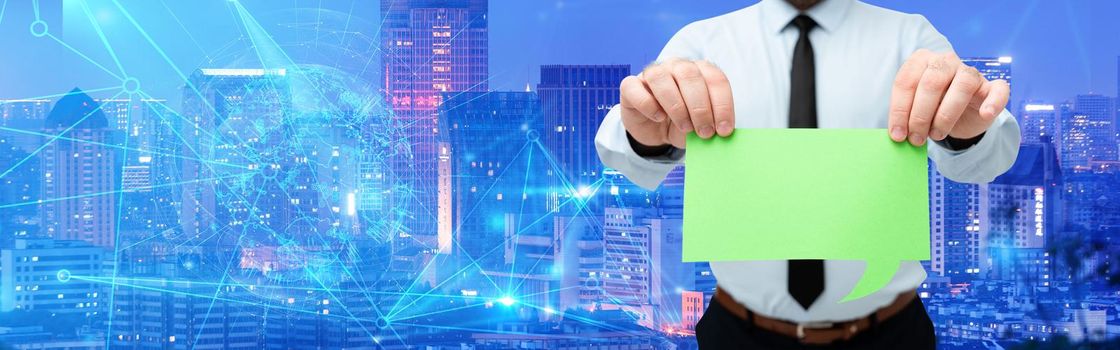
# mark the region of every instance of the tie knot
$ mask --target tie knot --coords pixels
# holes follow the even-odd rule
[[[790,22],[799,29],[802,34],[808,33],[808,31],[814,28],[817,24],[813,19],[808,16],[801,14],[803,15],[799,15]]]

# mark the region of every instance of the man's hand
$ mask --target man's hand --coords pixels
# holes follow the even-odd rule
[[[655,63],[645,68],[641,75],[628,77],[621,82],[620,91],[621,117],[625,128],[634,140],[643,145],[654,147],[670,145],[681,149],[685,149],[685,135],[694,129],[701,138],[710,138],[717,134],[721,136],[729,136],[733,131],[735,123],[731,88],[726,77],[719,68],[706,61],[673,60],[665,63]]]
[[[889,112],[888,133],[895,142],[907,141],[916,146],[924,145],[927,137],[939,141],[949,136],[956,139],[970,139],[984,133],[1007,104],[1010,92],[1008,84],[1002,80],[988,81],[974,68],[964,64],[952,53],[941,54],[922,49],[915,52],[902,66],[897,74],[893,87]]]

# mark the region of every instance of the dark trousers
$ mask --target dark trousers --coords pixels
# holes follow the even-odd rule
[[[828,345],[803,345],[793,338],[748,325],[746,321],[739,318],[713,300],[696,326],[696,336],[700,350],[729,349],[875,349],[910,349],[919,350],[936,348],[935,329],[919,298],[915,298],[903,311],[846,341],[841,341]]]

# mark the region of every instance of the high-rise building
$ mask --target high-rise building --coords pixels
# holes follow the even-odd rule
[[[1028,102],[1023,104],[1017,117],[1021,126],[1021,142],[1025,144],[1031,144],[1040,143],[1043,136],[1048,136],[1052,139],[1057,136],[1057,131],[1056,127],[1059,113],[1059,110],[1052,104],[1033,102]]]
[[[520,236],[528,232],[540,233],[551,241],[553,230],[551,220],[537,220],[546,215],[545,176],[550,168],[540,149],[530,141],[539,136],[541,128],[540,103],[536,92],[489,92],[485,93],[448,93],[440,114],[440,121],[446,142],[445,151],[449,160],[449,171],[442,174],[450,177],[443,185],[450,187],[445,192],[452,195],[451,206],[452,237],[440,237],[440,241],[453,241],[459,248],[451,248],[462,258],[460,262],[466,264],[478,262],[483,269],[493,269],[520,258],[505,256],[503,247],[510,244],[505,237]],[[546,271],[552,263],[542,263],[535,267]],[[529,270],[533,262],[520,266]],[[529,250],[517,250],[523,254]]]
[[[16,99],[14,100],[0,100],[0,133],[0,137],[8,139],[10,143],[25,152],[32,153],[40,144],[41,138],[34,133],[40,131],[43,121],[47,116],[50,109],[50,100],[42,99]]]
[[[288,156],[286,143],[290,142],[284,133],[290,129],[281,126],[290,111],[291,97],[285,69],[200,69],[193,74],[184,90],[182,124],[178,127],[183,139],[180,151],[183,156],[181,163],[182,199],[180,218],[184,233],[198,244],[234,244],[208,241],[209,237],[222,237],[221,232],[249,232],[257,235],[246,238],[265,241],[276,232],[287,232],[293,228],[303,230],[310,220],[292,227],[298,217],[289,215],[303,209],[303,213],[312,213],[311,207],[318,208],[316,202],[305,199],[306,193],[287,193],[275,187],[281,182],[307,180],[287,178],[299,157]],[[310,192],[313,186],[303,186]]]
[[[113,349],[148,349],[153,348],[174,349],[179,348],[237,350],[260,349],[262,337],[262,313],[266,308],[246,301],[256,297],[241,286],[228,286],[216,287],[211,283],[200,283],[187,278],[180,278],[175,265],[165,263],[156,265],[157,274],[119,277],[116,282],[125,286],[118,288],[114,295],[114,311],[108,332],[109,340]]]
[[[994,179],[987,187],[988,223],[981,233],[981,240],[987,243],[990,268],[989,278],[1020,281],[1037,286],[1049,286],[1054,276],[1054,260],[1046,250],[1047,245],[1063,226],[1061,216],[1062,176],[1054,147],[1049,141],[1049,137],[1044,137],[1042,143],[1021,145],[1015,164],[1008,171]]]
[[[588,187],[600,177],[603,166],[595,150],[594,139],[599,125],[608,111],[619,102],[619,87],[622,80],[630,74],[630,65],[543,65],[540,71],[540,83],[536,86],[540,95],[544,119],[543,142],[562,172],[566,181],[553,181],[552,187],[565,197]]]
[[[930,271],[939,276],[949,276],[957,280],[967,280],[982,276],[982,241],[980,235],[982,225],[985,225],[981,194],[984,189],[982,185],[957,183],[944,177],[931,165],[929,169],[930,175],[930,204],[931,250]]]
[[[1084,94],[1077,96],[1071,109],[1063,113],[1060,120],[1061,147],[1060,151],[1062,167],[1074,169],[1091,169],[1096,164],[1117,161],[1117,147],[1113,114],[1114,114],[1113,101],[1111,97],[1096,94]]]
[[[682,292],[695,290],[695,267],[693,263],[682,263],[681,246],[681,219],[661,216],[656,208],[622,208],[607,206],[603,220],[604,252],[604,263],[602,276],[603,300],[600,307],[607,309],[623,309],[641,316],[635,322],[647,327],[658,329],[679,327],[681,323]]]
[[[4,136],[0,137],[0,172],[9,172],[0,178],[0,245],[5,244],[16,238],[38,235],[40,220],[40,206],[37,201],[41,198],[41,163],[35,160],[33,155],[26,151]]]
[[[439,141],[440,131],[447,129],[439,124],[438,110],[448,92],[484,92],[488,90],[488,0],[381,0],[380,8],[383,19],[380,28],[384,92],[399,125],[404,128],[402,141],[410,147],[399,149],[390,161],[391,174],[400,182],[408,185],[410,191],[393,191],[390,195],[407,197],[395,203],[406,203],[407,217],[398,235],[417,237],[417,241],[435,245],[433,236],[450,236],[451,193],[441,193],[439,178],[441,162],[445,160]]]
[[[956,280],[967,280],[983,276],[983,262],[986,258],[984,251],[985,244],[979,235],[986,223],[986,185],[964,184],[958,183],[946,178],[936,171],[936,167],[931,164],[929,168],[931,251],[930,271],[939,276],[949,276]],[[962,62],[975,68],[988,80],[1002,79],[1011,84],[1011,57],[970,57],[962,58]]]
[[[105,284],[76,278],[72,276],[94,277],[103,276],[111,267],[111,261],[105,248],[95,246],[83,241],[40,239],[16,239],[11,246],[0,249],[0,311],[43,311],[56,314],[79,315],[86,317],[96,317],[105,310]]]
[[[602,231],[597,227],[598,219],[578,216],[557,216],[553,218],[555,229],[553,252],[555,263],[552,273],[557,279],[557,285],[552,289],[557,291],[556,301],[552,304],[558,306],[557,310],[567,310],[577,308],[592,311],[601,300],[602,294],[600,277],[603,270],[604,246]]]
[[[118,189],[116,151],[109,146],[111,126],[97,103],[79,89],[74,89],[71,93],[60,99],[54,106],[43,125],[44,135],[65,135],[66,139],[44,136],[42,142],[45,146],[40,153],[42,180],[41,184],[43,201],[41,213],[44,234],[62,240],[83,240],[102,247],[113,247],[115,243],[117,195],[113,195]]]

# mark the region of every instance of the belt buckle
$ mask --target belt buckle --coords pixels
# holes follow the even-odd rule
[[[796,335],[799,340],[803,340],[805,337],[805,329],[824,329],[831,328],[836,324],[829,322],[807,322],[803,323],[798,323],[796,327]]]

